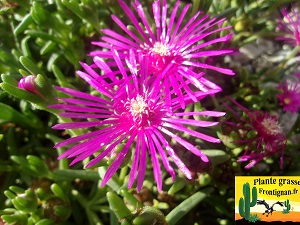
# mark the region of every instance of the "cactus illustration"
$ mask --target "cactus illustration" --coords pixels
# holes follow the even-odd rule
[[[252,207],[256,205],[257,199],[257,191],[256,187],[253,187],[252,190],[252,200],[250,203],[250,186],[248,182],[243,185],[243,190],[244,198],[240,198],[239,203],[239,212],[240,216],[248,220],[250,216],[250,207]]]
[[[291,206],[289,203],[289,202],[288,198],[285,202],[284,200],[284,206],[287,208],[283,209],[283,212],[281,213],[286,214],[288,214],[290,212]]]

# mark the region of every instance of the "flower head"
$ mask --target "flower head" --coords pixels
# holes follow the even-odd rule
[[[98,154],[90,161],[86,167],[92,166],[112,154],[116,153],[116,147],[120,145],[125,146],[117,152],[117,156],[108,169],[102,181],[103,186],[114,175],[126,157],[132,151],[132,161],[128,185],[130,189],[137,178],[137,191],[141,190],[146,170],[147,156],[151,158],[155,180],[160,192],[162,188],[162,172],[160,166],[160,160],[174,180],[175,173],[168,158],[169,156],[188,179],[192,178],[191,173],[178,156],[167,139],[172,138],[176,143],[194,154],[205,162],[209,161],[207,156],[190,143],[179,136],[176,132],[183,132],[200,139],[215,143],[221,142],[220,140],[184,126],[185,124],[197,127],[205,127],[214,126],[218,122],[193,120],[185,117],[196,115],[219,117],[225,113],[208,111],[196,112],[181,112],[178,97],[166,102],[166,93],[161,85],[149,85],[148,73],[144,60],[139,61],[140,69],[135,68],[133,58],[127,61],[131,75],[123,74],[124,79],[120,80],[115,78],[116,71],[111,71],[107,69],[105,75],[99,75],[88,65],[82,64],[86,72],[78,71],[77,74],[84,79],[104,97],[98,97],[72,89],[56,87],[56,89],[73,97],[70,98],[60,98],[61,104],[52,105],[48,107],[64,110],[60,115],[64,117],[73,118],[77,121],[55,125],[53,129],[67,129],[92,128],[91,132],[62,141],[54,147],[73,145],[67,151],[60,155],[59,159],[66,157],[71,158],[75,157],[71,165],[93,155]],[[198,99],[204,98],[208,94],[214,94],[216,90],[208,90],[207,92],[199,91],[194,93]],[[189,101],[189,96],[184,94],[183,98]],[[105,63],[101,62],[100,67],[105,68]],[[124,72],[122,66],[118,69]]]
[[[240,146],[243,146],[245,150],[242,156],[239,157],[238,162],[250,161],[250,163],[244,168],[249,169],[262,159],[270,157],[276,153],[281,152],[280,166],[282,169],[283,163],[283,158],[284,150],[286,143],[286,137],[284,134],[276,116],[270,115],[269,113],[258,110],[249,110],[235,101],[235,100],[229,98],[230,102],[231,101],[246,113],[246,116],[240,116],[235,112],[231,109],[224,103],[227,108],[231,111],[238,117],[239,121],[238,123],[234,122],[224,122],[233,126],[240,135],[237,139],[233,141],[233,144]]]
[[[287,42],[293,46],[300,46],[300,13],[293,7],[292,6],[291,12],[288,12],[287,8],[283,8],[281,11],[283,18],[282,20],[277,21],[277,27],[283,34],[284,32],[284,36],[276,38],[279,40],[282,40]]]
[[[106,36],[102,37],[101,41],[91,43],[105,49],[93,51],[89,55],[113,59],[113,49],[118,50],[121,61],[111,62],[111,65],[124,63],[131,50],[136,54],[140,54],[143,56],[148,56],[148,65],[149,75],[153,76],[153,80],[157,82],[165,80],[169,88],[175,90],[176,96],[182,96],[182,89],[189,89],[187,83],[201,90],[203,83],[210,84],[211,88],[220,89],[213,83],[206,80],[199,74],[192,71],[191,67],[197,67],[201,69],[211,69],[229,75],[234,75],[234,71],[205,63],[205,58],[215,56],[224,55],[232,52],[232,50],[216,50],[211,48],[214,44],[226,42],[231,39],[231,34],[209,40],[204,40],[222,31],[228,30],[231,26],[223,27],[221,26],[224,20],[210,19],[207,14],[199,18],[200,12],[196,13],[193,17],[186,22],[183,22],[187,14],[190,4],[184,7],[177,18],[180,2],[178,0],[168,19],[168,8],[166,0],[157,0],[153,2],[152,7],[154,22],[147,18],[142,6],[140,2],[136,0],[132,4],[134,11],[122,0],[118,0],[120,5],[131,22],[136,32],[129,30],[126,25],[116,16],[112,14],[112,18],[115,22],[127,35],[119,34],[109,29],[101,29]],[[152,30],[152,23],[156,26]],[[194,96],[193,100],[198,101]],[[169,24],[166,23],[169,18]],[[182,104],[182,108],[186,107]]]
[[[277,95],[277,97],[280,103],[284,108],[282,109],[285,111],[289,111],[293,113],[298,112],[300,108],[300,83],[299,81],[293,82],[289,81],[285,81],[284,84],[279,84],[279,86],[278,87],[281,92],[281,93]]]

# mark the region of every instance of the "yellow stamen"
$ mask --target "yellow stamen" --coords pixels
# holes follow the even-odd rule
[[[167,56],[171,55],[171,53],[168,45],[167,44],[159,43],[161,42],[156,42],[153,47],[153,48],[150,49],[151,52],[157,54],[161,55],[162,56]]]
[[[267,130],[269,134],[274,135],[278,134],[282,132],[282,128],[281,127],[278,123],[278,122],[271,118],[265,118],[262,122],[262,124],[266,130]]]
[[[131,99],[130,102],[130,108],[129,110],[133,116],[138,116],[142,114],[147,110],[148,106],[148,105],[145,101],[143,97],[139,95],[136,95],[138,96],[134,99]]]
[[[283,102],[287,105],[289,105],[291,102],[292,101],[288,98],[284,98]]]

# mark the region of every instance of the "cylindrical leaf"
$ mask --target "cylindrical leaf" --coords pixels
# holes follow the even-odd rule
[[[27,14],[15,29],[14,31],[15,35],[16,35],[22,32],[27,29],[27,28],[33,21],[32,16],[31,18],[31,14]]]
[[[107,199],[109,203],[110,207],[110,208],[115,214],[119,220],[122,219],[126,218],[131,217],[131,213],[129,209],[128,209],[123,201],[118,195],[113,192],[108,192],[107,195]]]
[[[54,183],[55,184],[52,184],[50,188],[51,188],[51,189],[54,194],[55,195],[63,200],[67,200],[67,197],[61,188],[58,184]]]
[[[30,72],[31,72],[32,75],[43,74],[43,73],[36,65],[36,63],[32,62],[33,61],[28,58],[23,56],[21,56],[19,60],[22,65]]]
[[[212,150],[201,150],[206,156],[207,154],[207,156],[212,164],[213,165],[215,166],[224,162],[230,159],[230,156],[227,154],[222,150],[210,149]]]
[[[195,193],[181,203],[169,213],[166,217],[166,221],[167,221],[169,225],[173,225],[177,224],[178,221],[194,207],[206,197],[213,189],[211,188],[206,188],[201,191]]]

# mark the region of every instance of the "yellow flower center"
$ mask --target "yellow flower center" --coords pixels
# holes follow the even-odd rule
[[[153,54],[157,54],[161,56],[170,56],[171,54],[171,52],[168,45],[167,44],[159,43],[161,42],[156,42],[153,47],[153,48],[150,49],[150,50]]]
[[[289,105],[291,102],[292,101],[288,98],[284,98],[284,103],[287,105]]]
[[[265,118],[262,122],[262,124],[266,130],[269,134],[274,135],[278,134],[282,132],[282,128],[281,127],[278,123],[278,122],[271,118]]]
[[[148,109],[148,105],[145,101],[143,97],[139,95],[136,95],[138,96],[134,99],[131,99],[130,102],[130,106],[129,110],[133,116],[139,116],[146,113],[147,109]]]

